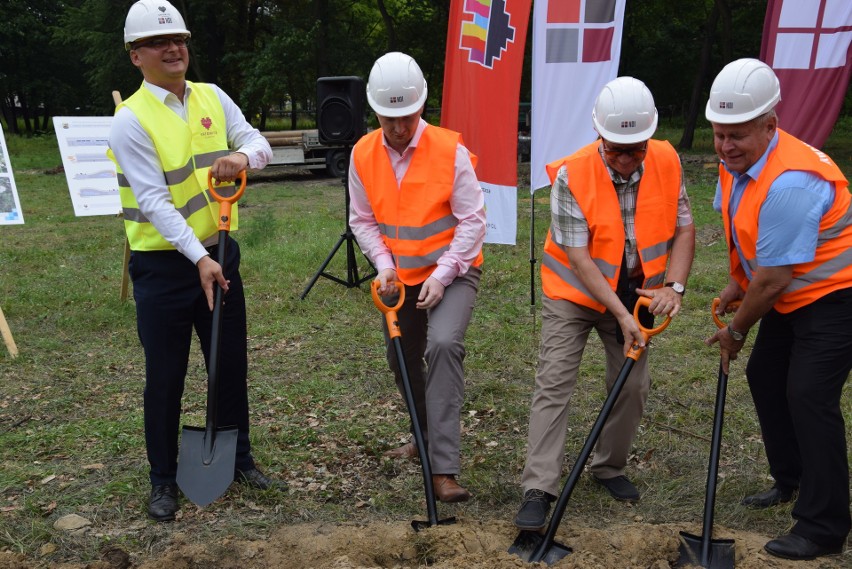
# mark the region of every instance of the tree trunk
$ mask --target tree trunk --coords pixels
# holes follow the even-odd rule
[[[18,94],[18,101],[20,104],[21,110],[21,114],[23,118],[25,131],[26,134],[31,135],[33,131],[32,126],[30,119],[30,114],[28,106],[28,102],[27,98],[23,95],[23,90],[20,90]]]
[[[700,56],[699,70],[694,83],[682,137],[678,144],[678,150],[687,150],[692,148],[695,128],[703,99],[703,86],[706,82],[710,71],[710,58],[716,30],[720,15],[718,0],[712,10],[705,24],[704,33],[704,39]]]
[[[19,134],[15,105],[14,106],[15,95],[12,93],[0,100],[0,110],[2,111],[2,115],[6,122],[6,131],[15,134]]]
[[[387,10],[384,0],[377,0],[378,8],[382,16],[388,35],[388,52],[397,51],[397,39],[395,31],[395,26],[393,20]]]
[[[40,130],[46,132],[49,130],[51,114],[51,110],[48,103],[45,101],[42,117],[42,122]]]
[[[328,51],[327,40],[330,36],[329,15],[328,0],[316,0],[316,19],[319,23],[319,33],[315,34],[316,40],[316,55],[317,77],[323,77],[328,75]],[[295,116],[293,120],[295,125]]]

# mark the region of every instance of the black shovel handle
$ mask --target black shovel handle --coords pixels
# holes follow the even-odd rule
[[[205,436],[205,457],[212,459],[217,423],[218,391],[218,377],[220,353],[222,320],[222,311],[224,296],[224,290],[216,283],[211,329],[211,343],[208,367],[208,385]],[[226,257],[226,250],[227,236],[230,230],[231,214],[232,206],[243,195],[246,183],[246,173],[244,169],[238,175],[241,184],[231,196],[224,196],[217,191],[212,170],[208,170],[208,188],[211,195],[219,204],[217,253],[219,265],[224,269]]]
[[[644,337],[645,346],[641,346],[637,343],[633,344],[629,350],[621,370],[612,388],[606,398],[601,410],[583,447],[579,454],[560,495],[546,531],[544,538],[528,560],[532,562],[537,562],[543,559],[553,544],[556,532],[560,524],[575,486],[586,465],[592,451],[626,381],[633,366],[645,350],[651,337],[660,333],[671,323],[671,317],[667,315],[665,319],[658,327],[650,329],[644,327],[639,320],[638,314],[640,306],[650,306],[651,298],[640,296],[634,308],[634,317]]]
[[[708,465],[708,473],[706,485],[701,547],[701,562],[703,567],[708,567],[710,562],[715,502],[723,427],[728,376],[724,372],[720,361],[714,413],[713,428],[711,438],[711,450]],[[717,316],[717,310],[722,301],[718,297],[713,299],[711,306],[711,312],[714,322],[719,329],[728,326]],[[737,300],[726,305],[735,310],[740,306],[741,301]]]
[[[432,483],[432,476],[431,467],[417,412],[412,388],[402,347],[401,336],[397,312],[403,305],[405,298],[405,287],[403,283],[398,281],[391,283],[398,289],[399,297],[397,303],[392,307],[385,304],[377,291],[381,283],[377,280],[373,280],[371,286],[371,292],[374,303],[379,310],[384,314],[390,338],[393,343],[405,393],[405,397],[419,458],[421,463],[429,526],[439,525],[435,495]],[[412,525],[416,531],[423,525],[414,520]]]

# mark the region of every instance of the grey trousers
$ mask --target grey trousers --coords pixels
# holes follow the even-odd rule
[[[445,290],[442,301],[431,310],[416,309],[417,298],[422,285],[405,287],[405,301],[398,313],[404,357],[414,397],[418,418],[426,443],[433,474],[460,474],[460,414],[464,396],[464,375],[463,362],[465,355],[464,337],[471,318],[481,274],[480,268],[471,267],[465,275],[457,277]],[[388,363],[395,376],[397,386],[404,399],[404,391],[395,351],[385,324],[385,335]]]
[[[617,342],[615,332],[618,322],[609,311],[601,313],[569,301],[552,299],[542,296],[542,324],[539,360],[530,415],[526,464],[522,475],[522,485],[525,491],[534,488],[556,495],[560,494],[559,484],[564,454],[569,402],[577,382],[582,355],[592,328],[596,330],[603,343],[606,354],[606,381],[607,393],[612,387],[625,361],[622,345]],[[646,350],[633,367],[598,439],[590,468],[593,475],[604,479],[623,475],[629,453],[643,413],[650,385]],[[596,410],[604,405],[602,399]]]

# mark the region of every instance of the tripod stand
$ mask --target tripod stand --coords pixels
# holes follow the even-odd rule
[[[368,259],[372,272],[365,276],[359,277],[355,253],[355,246],[357,242],[352,232],[349,220],[350,198],[348,188],[349,150],[347,146],[346,150],[347,162],[342,179],[345,197],[345,210],[346,228],[325,260],[301,294],[300,299],[304,299],[318,279],[322,276],[350,288],[354,288],[376,276],[375,269]],[[346,245],[347,277],[345,280],[325,272],[328,265],[345,241]]]

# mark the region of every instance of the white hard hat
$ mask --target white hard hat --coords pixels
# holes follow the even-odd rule
[[[737,124],[747,122],[773,109],[781,99],[780,84],[772,68],[758,59],[744,58],[728,63],[716,77],[711,87],[710,94],[705,111],[705,116],[709,121],[722,124]]]
[[[631,144],[643,142],[651,138],[657,128],[658,115],[651,92],[643,82],[633,77],[619,77],[606,84],[598,96],[592,114],[595,129],[601,137],[608,141],[620,144]]]
[[[370,73],[366,89],[367,99],[371,107],[378,115],[388,117],[401,117],[410,115],[418,111],[425,103],[427,96],[427,85],[420,67],[412,57],[399,52],[390,52],[380,57],[374,64]]]
[[[130,49],[130,44],[140,39],[163,35],[191,35],[185,24],[184,19],[176,8],[166,0],[139,0],[133,4],[128,12],[125,23],[124,32],[125,49]]]

